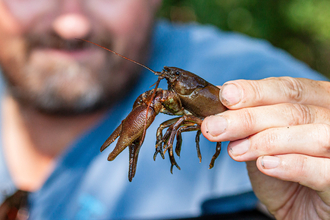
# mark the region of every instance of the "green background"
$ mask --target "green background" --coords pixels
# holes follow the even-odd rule
[[[257,38],[262,38],[267,40],[277,47],[282,48],[297,58],[308,64],[312,68],[316,70],[330,78],[330,0],[164,0],[163,5],[159,12],[159,16],[177,22],[197,22],[203,24],[210,24],[218,26],[222,30],[239,32]]]

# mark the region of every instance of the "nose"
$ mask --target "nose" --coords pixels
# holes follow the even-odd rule
[[[62,12],[53,22],[53,28],[56,33],[60,36],[65,39],[82,38],[86,36],[90,32],[91,26],[90,20],[82,13],[82,1],[78,0],[65,0],[67,1],[62,1]]]
[[[84,16],[79,14],[66,14],[64,15],[59,16],[61,17],[56,18],[53,24],[53,28],[57,34],[66,39],[81,38],[85,37],[89,32],[91,27],[90,21]]]

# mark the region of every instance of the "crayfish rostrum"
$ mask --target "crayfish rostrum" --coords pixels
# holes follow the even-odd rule
[[[145,136],[146,130],[152,123],[158,113],[180,116],[161,123],[157,130],[156,139],[156,151],[154,155],[154,161],[158,153],[164,158],[164,153],[168,151],[171,164],[171,174],[174,165],[180,169],[174,158],[173,145],[175,138],[177,139],[175,150],[176,154],[180,156],[182,140],[181,133],[191,131],[197,131],[196,138],[196,147],[199,160],[201,161],[201,155],[199,147],[199,137],[201,133],[200,127],[203,119],[207,116],[216,114],[227,110],[220,101],[219,96],[220,89],[206,81],[200,77],[192,73],[176,67],[164,67],[163,71],[159,72],[154,71],[144,65],[129,59],[111,50],[89,41],[83,40],[94,44],[133,62],[151,71],[159,77],[155,88],[140,95],[136,100],[130,113],[115,130],[109,137],[101,147],[101,152],[105,149],[119,137],[118,141],[113,151],[109,154],[108,159],[110,161],[114,160],[126,147],[129,147],[129,172],[128,177],[130,182],[135,174],[139,151]],[[211,160],[209,168],[213,167],[214,163],[220,152],[221,148],[221,141],[216,144],[216,151]],[[157,88],[160,80],[166,78],[168,85],[168,90]],[[162,131],[167,128],[164,136]]]

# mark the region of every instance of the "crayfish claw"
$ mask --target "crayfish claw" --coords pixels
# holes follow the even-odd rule
[[[135,174],[136,170],[137,161],[140,148],[144,140],[146,130],[154,120],[154,119],[157,114],[153,108],[146,105],[136,105],[133,109],[129,114],[115,130],[105,142],[101,148],[101,152],[106,148],[118,138],[118,140],[115,147],[109,155],[107,160],[112,161],[127,147],[129,148],[129,170],[128,175],[129,181],[133,181],[132,180]]]
[[[140,140],[135,140],[129,147],[129,169],[128,176],[130,183],[135,175],[137,163],[138,157],[138,156],[140,149],[141,145],[140,144]]]
[[[211,161],[209,165],[209,169],[212,169],[214,165],[215,160],[216,160],[220,153],[221,149],[221,142],[217,142],[216,148],[216,152],[215,153],[212,157]]]
[[[107,139],[103,144],[100,149],[101,152],[106,149],[109,145],[115,141],[117,137],[121,134],[122,130],[122,127],[123,121],[115,130]]]

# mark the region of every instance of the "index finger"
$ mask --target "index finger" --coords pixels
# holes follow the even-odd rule
[[[317,81],[304,78],[280,77],[273,77],[260,80],[238,80],[226,82],[222,87],[220,93],[220,99],[223,104],[230,109],[239,109],[245,107],[250,107],[283,103],[298,103],[308,105],[314,105],[329,108],[330,104],[330,82],[322,81]]]

